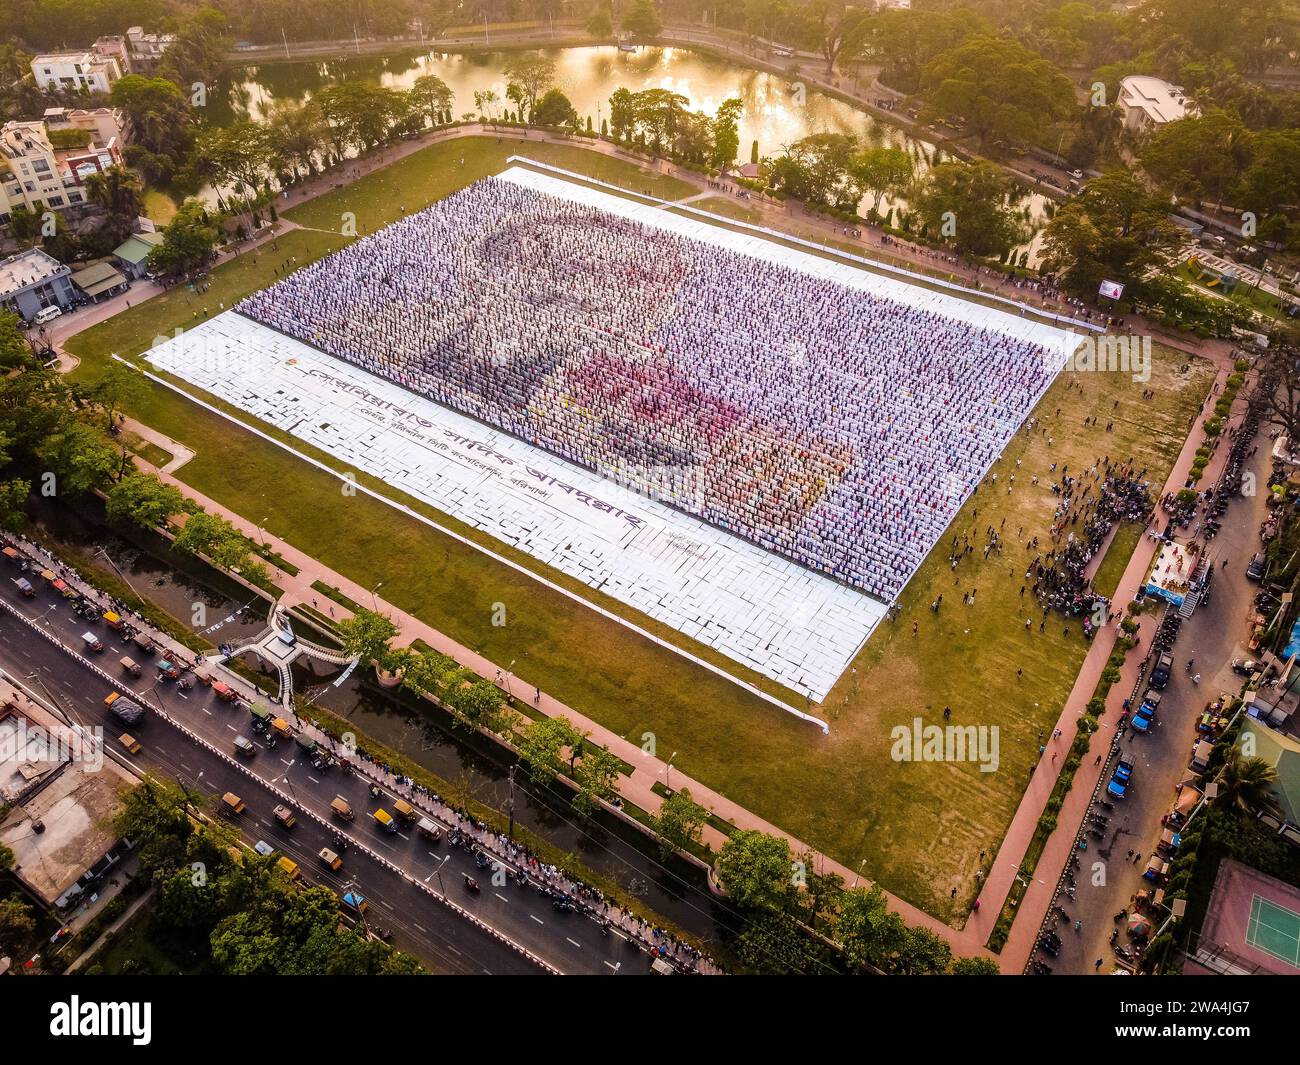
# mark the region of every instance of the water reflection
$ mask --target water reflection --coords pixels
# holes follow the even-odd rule
[[[815,91],[805,91],[788,78],[748,68],[714,56],[678,48],[645,48],[631,55],[608,45],[543,50],[556,63],[556,80],[583,118],[590,118],[595,129],[609,116],[608,96],[620,86],[635,92],[657,87],[678,92],[690,101],[689,107],[712,115],[726,98],[739,97],[745,106],[740,121],[740,158],[747,162],[754,141],[762,155],[773,155],[802,137],[821,132],[846,133],[873,144],[907,148],[923,172],[935,158],[935,145],[910,137],[897,127],[881,122],[848,104]],[[305,62],[258,64],[228,69],[212,104],[214,122],[225,124],[240,116],[263,122],[278,102],[301,104],[326,85],[348,79],[368,80],[396,89],[409,89],[419,77],[435,73],[455,92],[454,114],[459,116],[475,110],[474,93],[490,89],[497,95],[496,114],[515,106],[506,100],[504,70],[516,52],[442,53],[430,51],[379,57],[351,57]],[[1033,192],[1018,196],[1015,203],[1026,211],[1035,236],[1019,250],[1029,250],[1031,266],[1037,261],[1038,231],[1046,220],[1046,198]],[[897,200],[883,203],[883,211],[907,205]]]

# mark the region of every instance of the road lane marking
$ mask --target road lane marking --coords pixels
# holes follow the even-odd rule
[[[534,915],[530,914],[529,917],[540,925],[544,925],[544,921]]]
[[[573,939],[569,937],[565,937],[567,941],[576,947],[581,948],[581,944]]]

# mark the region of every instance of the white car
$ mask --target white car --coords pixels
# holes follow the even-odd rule
[[[269,856],[274,853],[274,849],[270,844],[263,840],[258,840],[254,846],[255,852],[262,856]]]

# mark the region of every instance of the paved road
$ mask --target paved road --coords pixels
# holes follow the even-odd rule
[[[183,693],[173,684],[123,676],[140,701],[160,709],[219,750],[232,752],[231,760],[209,750],[155,714],[140,730],[145,749],[137,760],[143,769],[183,782],[190,791],[209,797],[235,790],[249,805],[239,827],[250,840],[264,839],[297,861],[309,878],[337,889],[352,879],[372,904],[372,920],[394,932],[394,943],[450,972],[535,973],[544,969],[450,910],[430,893],[446,890],[452,901],[562,973],[647,973],[651,959],[616,932],[605,937],[594,920],[581,913],[559,913],[535,888],[492,883],[492,869],[480,870],[466,851],[443,842],[433,844],[404,829],[393,835],[380,830],[370,814],[382,804],[392,811],[390,797],[372,801],[363,780],[334,768],[324,774],[313,768],[290,741],[271,751],[251,729],[248,710],[219,701],[203,684]],[[79,722],[104,726],[108,738],[124,730],[107,715],[102,700],[110,688],[101,676],[0,609],[0,667]],[[21,599],[5,571],[0,596],[71,647],[89,625],[46,592],[33,600]],[[349,846],[341,876],[328,873],[315,856],[338,830],[377,855],[371,858],[360,846]],[[114,675],[123,654],[146,659],[101,624],[90,625],[106,646],[95,663]],[[270,816],[280,792],[300,813],[296,827],[285,831]],[[329,801],[338,793],[348,799],[358,815],[350,824],[330,818]],[[241,733],[257,743],[257,754],[245,763],[233,764],[233,739]],[[483,888],[474,895],[462,883],[468,872]]]
[[[1114,957],[1109,940],[1116,913],[1128,906],[1136,891],[1153,888],[1141,875],[1161,833],[1161,819],[1176,798],[1175,787],[1186,775],[1190,754],[1196,742],[1195,720],[1222,691],[1238,691],[1243,679],[1230,671],[1231,658],[1244,654],[1245,618],[1259,587],[1243,575],[1252,554],[1260,548],[1258,530],[1267,508],[1265,487],[1271,468],[1267,432],[1258,433],[1259,453],[1245,465],[1256,474],[1259,493],[1253,497],[1232,499],[1219,535],[1206,548],[1229,566],[1216,568],[1210,600],[1184,622],[1172,651],[1176,667],[1163,696],[1155,727],[1146,736],[1130,729],[1121,741],[1121,750],[1135,757],[1134,785],[1125,801],[1113,801],[1114,811],[1093,808],[1110,819],[1102,841],[1089,836],[1089,851],[1080,853],[1080,868],[1076,873],[1076,900],[1063,897],[1058,901],[1072,918],[1057,928],[1063,942],[1059,959],[1037,954],[1059,973],[1093,973],[1097,958],[1102,959],[1101,974],[1110,973]],[[1201,675],[1200,685],[1194,685],[1185,668],[1190,657]],[[1079,934],[1072,931],[1075,918],[1084,922]],[[1128,945],[1128,936],[1122,932],[1118,944]],[[1136,862],[1127,855],[1130,850],[1139,856]],[[1100,873],[1092,866],[1101,861]]]

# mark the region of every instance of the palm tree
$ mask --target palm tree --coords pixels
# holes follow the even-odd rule
[[[1260,757],[1244,757],[1239,749],[1235,749],[1226,763],[1219,779],[1219,797],[1243,810],[1249,811],[1273,805],[1272,788],[1277,778],[1276,768]]]
[[[115,165],[89,176],[86,181],[86,191],[90,202],[103,209],[108,216],[106,227],[118,240],[123,239],[133,231],[136,219],[144,213],[144,194],[142,184],[136,175],[123,167]]]

